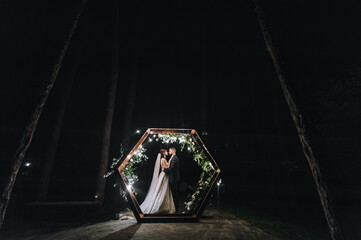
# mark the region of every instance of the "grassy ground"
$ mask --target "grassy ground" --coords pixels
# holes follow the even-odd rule
[[[317,217],[309,216],[306,220],[304,215],[297,212],[287,214],[290,215],[295,214],[296,217],[292,218],[285,216],[285,209],[279,214],[274,214],[274,212],[269,212],[258,210],[254,208],[242,205],[236,204],[224,204],[221,208],[234,214],[238,217],[246,221],[250,224],[259,228],[268,233],[281,239],[288,240],[330,240],[330,238],[327,227],[325,228],[324,222],[319,221],[325,221],[324,219],[320,219]]]

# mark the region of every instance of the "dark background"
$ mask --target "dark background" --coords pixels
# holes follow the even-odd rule
[[[249,205],[276,214],[283,209],[292,218],[301,214],[324,221],[322,210],[314,182],[271,60],[264,43],[252,1],[133,1],[119,3],[120,62],[116,104],[112,129],[110,157],[118,157],[120,143],[137,141],[140,136],[134,134],[137,128],[143,132],[149,127],[194,128],[199,132],[222,170],[221,177],[224,183],[221,201]],[[313,148],[335,203],[336,213],[347,236],[360,236],[357,229],[360,222],[361,179],[360,146],[361,61],[360,2],[355,0],[345,1],[289,1],[277,0],[263,3],[271,36],[286,64],[289,86],[295,101],[303,115]],[[101,2],[89,0],[76,30],[57,80],[46,105],[25,160],[33,164],[28,168],[23,167],[18,177],[10,206],[10,214],[28,202],[35,201],[37,185],[59,105],[68,78],[75,70],[75,79],[62,128],[48,199],[56,201],[94,200],[95,185],[98,168],[110,77],[113,46],[116,1]],[[49,77],[81,1],[2,1],[0,11],[0,98],[0,170],[2,186],[25,125],[38,101],[42,88]]]

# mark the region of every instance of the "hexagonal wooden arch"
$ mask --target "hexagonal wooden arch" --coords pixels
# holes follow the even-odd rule
[[[220,168],[211,155],[198,134],[194,129],[161,128],[149,128],[130,152],[125,158],[121,164],[118,169],[119,173],[121,176],[124,189],[128,189],[126,190],[127,196],[131,203],[132,210],[138,222],[197,222],[202,214],[210,197],[210,194],[220,173]],[[178,213],[172,214],[143,214],[140,208],[140,205],[131,189],[127,187],[127,180],[123,172],[123,169],[132,157],[133,155],[139,147],[146,139],[150,134],[190,134],[192,138],[198,145],[204,149],[206,154],[214,169],[214,172],[212,176],[210,186],[203,197],[199,206],[195,213],[189,214]]]

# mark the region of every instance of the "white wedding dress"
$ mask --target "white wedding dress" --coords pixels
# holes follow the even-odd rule
[[[169,176],[163,172],[163,171],[159,173],[160,167],[167,167],[167,162],[165,158],[161,158],[159,153],[154,168],[153,178],[149,189],[145,199],[140,206],[141,209],[144,214],[152,214],[171,213],[175,213],[176,210],[175,207],[169,183]]]

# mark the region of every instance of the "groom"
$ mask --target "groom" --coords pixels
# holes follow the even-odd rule
[[[171,155],[169,168],[165,168],[163,169],[165,173],[169,175],[169,182],[171,189],[176,210],[177,213],[178,211],[178,201],[179,203],[178,194],[178,185],[180,180],[179,171],[179,160],[177,156],[176,155],[176,149],[173,147],[172,146],[169,150],[169,154]]]

